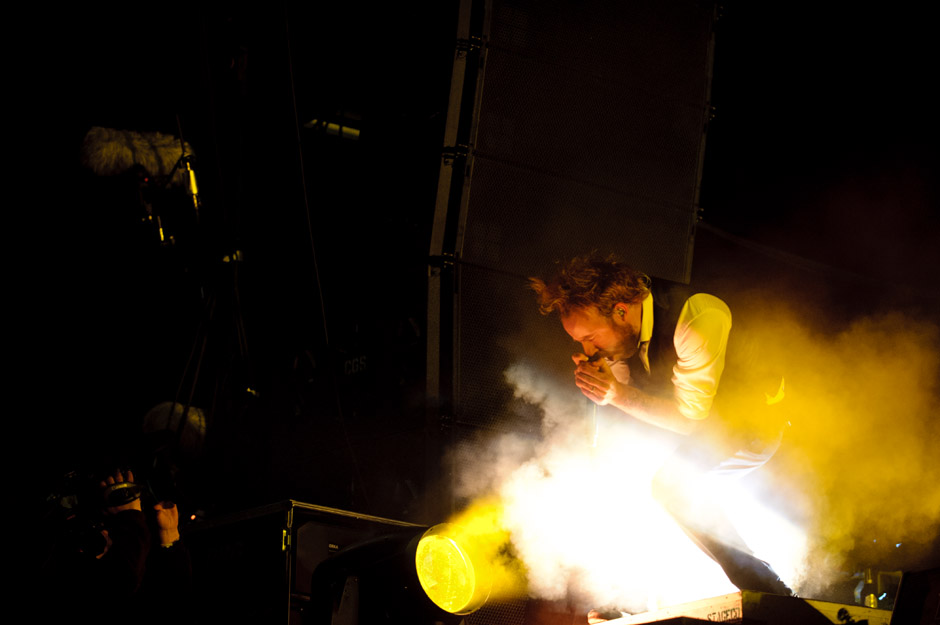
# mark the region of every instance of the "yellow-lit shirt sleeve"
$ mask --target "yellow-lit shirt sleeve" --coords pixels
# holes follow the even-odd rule
[[[689,298],[683,307],[675,330],[674,341],[678,359],[673,371],[674,396],[679,412],[687,418],[699,420],[707,418],[711,408],[725,363],[728,340],[732,323],[730,308],[721,300],[711,295],[699,293]]]

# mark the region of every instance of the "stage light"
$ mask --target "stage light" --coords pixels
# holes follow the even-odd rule
[[[415,557],[416,570],[421,587],[434,604],[449,613],[462,615],[469,614],[483,606],[489,597],[492,588],[493,572],[485,558],[480,557],[480,549],[476,539],[458,526],[445,523],[432,527],[422,536],[417,545]]]
[[[478,527],[469,528],[460,524],[444,523],[429,528],[419,528],[373,538],[341,550],[317,566],[311,581],[311,599],[306,622],[319,624],[394,623],[401,622],[455,625],[466,615],[478,610],[494,595],[497,585],[505,592],[521,592],[509,581],[506,566],[511,559],[505,533],[481,533]]]

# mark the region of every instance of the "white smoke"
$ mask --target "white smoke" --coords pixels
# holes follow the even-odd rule
[[[554,600],[565,599],[584,608],[610,606],[634,612],[736,591],[719,567],[694,546],[664,510],[653,500],[650,490],[651,479],[677,441],[634,425],[628,417],[601,408],[600,435],[594,444],[593,406],[529,364],[515,364],[505,372],[519,399],[539,407],[544,414],[542,439],[534,441],[510,434],[463,450],[459,461],[466,469],[460,478],[461,496],[470,497],[496,493],[504,506],[504,521],[511,533],[514,546],[528,570],[529,592],[531,596]],[[743,503],[747,496],[739,491],[737,517],[750,516],[753,522],[765,525],[774,522],[769,515]],[[784,537],[778,525],[775,545],[790,550],[799,540],[798,532]]]

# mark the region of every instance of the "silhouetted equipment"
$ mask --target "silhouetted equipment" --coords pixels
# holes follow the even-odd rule
[[[114,129],[101,127],[92,127],[87,133],[83,141],[81,155],[82,164],[97,176],[117,176],[132,172],[138,173],[139,197],[142,210],[141,219],[150,228],[161,245],[173,245],[176,241],[176,233],[190,226],[190,221],[198,222],[200,203],[192,147],[182,139],[161,133]],[[160,193],[169,188],[185,189],[190,197],[189,204],[194,211],[192,215],[183,216],[166,200],[167,194]],[[170,230],[166,231],[169,216]]]
[[[198,620],[208,622],[234,622],[301,623],[303,610],[309,606],[312,573],[320,563],[347,546],[380,536],[409,532],[413,535],[425,531],[423,526],[294,501],[289,500],[185,526],[183,533],[192,556],[195,587],[201,589],[196,605]]]
[[[935,568],[924,571],[914,572],[907,572],[903,574],[890,625],[934,625],[940,621],[940,568]]]
[[[671,623],[676,618],[683,617],[702,620],[706,622],[740,622],[764,625],[829,625],[833,624],[874,625],[889,625],[892,612],[865,607],[748,591],[739,592],[682,604],[618,619],[612,622],[621,625],[635,625],[647,623]]]

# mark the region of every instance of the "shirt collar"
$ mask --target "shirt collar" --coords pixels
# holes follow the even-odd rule
[[[652,292],[642,301],[641,318],[641,324],[639,336],[639,343],[647,342],[651,340],[653,331],[653,314],[654,306]]]

